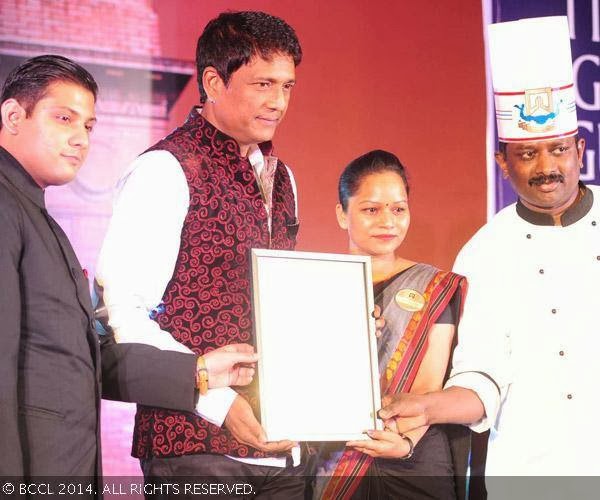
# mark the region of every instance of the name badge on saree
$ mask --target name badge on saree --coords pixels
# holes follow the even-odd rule
[[[405,288],[398,291],[395,296],[395,301],[398,306],[403,309],[410,312],[414,312],[422,310],[425,304],[425,299],[423,295],[417,291],[409,288]]]

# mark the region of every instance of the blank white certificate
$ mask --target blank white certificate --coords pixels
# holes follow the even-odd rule
[[[363,431],[382,427],[375,414],[380,406],[380,398],[375,325],[371,314],[374,307],[372,288],[370,258],[363,256],[253,249],[252,254],[254,316],[257,343],[261,421],[269,440],[320,441],[344,441],[352,439],[368,439]]]

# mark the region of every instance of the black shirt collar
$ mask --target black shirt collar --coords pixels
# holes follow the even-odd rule
[[[565,211],[561,216],[561,226],[568,226],[573,224],[580,220],[591,210],[593,203],[593,192],[581,182],[579,182],[579,188],[583,190],[584,195]],[[534,211],[526,207],[519,198],[516,205],[517,214],[523,219],[531,224],[543,226],[555,226],[554,221],[551,215]]]
[[[7,150],[0,146],[0,175],[2,175],[16,188],[40,208],[45,210],[44,192],[23,167]]]

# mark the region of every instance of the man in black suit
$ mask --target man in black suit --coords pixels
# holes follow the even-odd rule
[[[0,457],[0,475],[31,479],[44,476],[89,480],[91,496],[100,491],[95,480],[101,472],[99,414],[101,397],[194,412],[197,389],[249,383],[254,369],[240,364],[257,360],[249,345],[240,345],[216,350],[202,357],[157,349],[142,344],[116,344],[110,336],[97,337],[87,280],[66,235],[45,209],[44,190],[47,186],[64,184],[73,179],[87,155],[90,133],[96,120],[94,112],[97,86],[91,75],[80,66],[61,56],[41,56],[28,60],[11,72],[2,88],[0,132]]]

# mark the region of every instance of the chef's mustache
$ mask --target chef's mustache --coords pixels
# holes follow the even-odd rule
[[[534,177],[530,178],[528,182],[530,186],[537,186],[551,183],[555,182],[559,182],[564,183],[564,176],[559,173],[552,173],[547,175],[545,174],[540,174]]]

